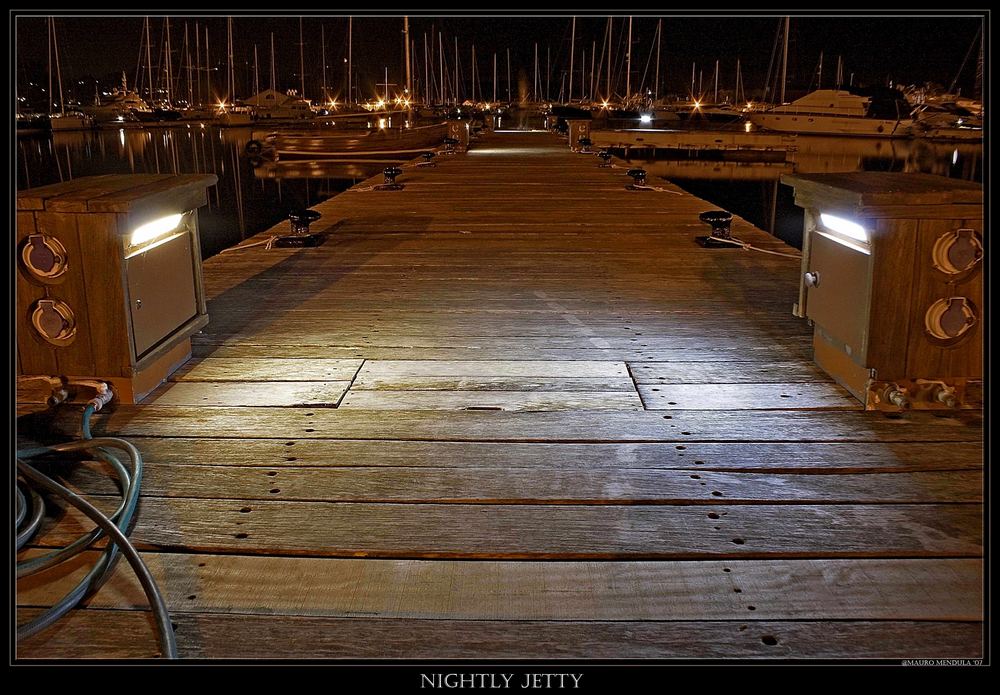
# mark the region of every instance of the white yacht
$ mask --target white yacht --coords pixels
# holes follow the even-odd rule
[[[811,134],[879,137],[909,137],[911,128],[910,107],[900,91],[891,89],[862,90],[858,89],[824,89],[815,91],[791,103],[775,107],[767,111],[751,113],[750,120],[755,126],[772,131]]]

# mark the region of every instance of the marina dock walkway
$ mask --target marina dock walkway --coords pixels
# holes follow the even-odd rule
[[[698,247],[699,213],[715,207],[663,182],[660,191],[628,191],[623,168],[605,169],[548,133],[492,133],[464,154],[437,157],[437,167],[405,167],[400,191],[371,190],[373,179],[318,206],[323,246],[303,249],[250,249],[213,256],[204,265],[211,323],[195,340],[195,358],[145,403],[95,417],[94,431],[133,440],[148,462],[139,517],[133,536],[166,594],[182,656],[205,658],[974,658],[982,655],[983,584],[982,429],[980,413],[885,415],[866,412],[811,362],[811,327],[791,315],[800,269],[794,257]],[[20,657],[152,657],[157,651],[146,602],[130,569],[122,562],[114,579],[82,609],[18,647]],[[82,569],[53,581],[23,580],[18,594],[20,622],[61,596]],[[36,547],[65,543],[90,526],[71,510],[38,533]],[[738,218],[733,235],[766,249],[795,252]],[[80,472],[74,482],[111,500],[114,490],[102,475]]]

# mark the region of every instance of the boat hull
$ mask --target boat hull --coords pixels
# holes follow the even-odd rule
[[[267,137],[266,142],[279,160],[335,158],[339,159],[360,158],[411,158],[440,144],[447,133],[447,124],[442,124],[393,131],[336,132],[279,132]]]
[[[751,115],[750,119],[754,126],[771,131],[804,134],[849,136],[890,138],[910,136],[909,122],[890,120],[860,117],[836,117],[802,114],[779,114],[759,113]]]

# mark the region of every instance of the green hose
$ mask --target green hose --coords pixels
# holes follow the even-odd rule
[[[96,409],[91,403],[83,412],[82,423],[83,439],[74,442],[19,450],[17,454],[18,488],[16,519],[18,549],[27,543],[41,524],[45,506],[38,491],[60,497],[92,520],[97,526],[64,547],[17,563],[17,577],[25,577],[65,561],[85,551],[99,540],[107,536],[109,540],[100,557],[79,583],[57,602],[34,619],[17,628],[17,639],[24,639],[52,625],[82,601],[97,591],[111,577],[120,553],[133,568],[146,595],[154,615],[161,652],[168,659],[177,659],[176,644],[166,605],[151,574],[127,536],[135,516],[142,474],[142,459],[137,449],[127,441],[116,438],[93,438],[89,422]],[[88,451],[97,459],[108,464],[116,474],[122,493],[122,502],[110,516],[104,514],[80,496],[41,472],[26,460],[50,454]],[[112,451],[123,451],[131,463],[130,471]],[[26,489],[30,497],[31,515],[27,514],[28,500],[21,488]]]

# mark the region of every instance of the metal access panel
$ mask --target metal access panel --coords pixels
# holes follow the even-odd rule
[[[871,288],[870,277],[871,255],[861,250],[819,230],[812,231],[809,261],[810,272],[817,278],[814,286],[808,288],[807,315],[830,336],[843,344],[847,353],[856,361],[863,364],[868,340],[868,329]]]
[[[161,341],[196,316],[198,310],[193,269],[194,261],[191,234],[180,233],[126,258],[125,262],[133,340],[136,359],[140,358]]]

